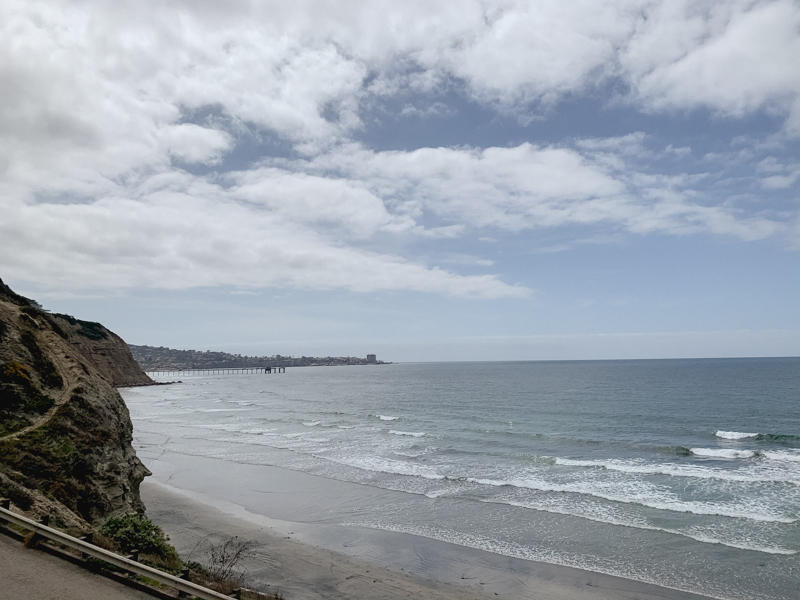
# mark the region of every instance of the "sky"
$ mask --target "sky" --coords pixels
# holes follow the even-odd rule
[[[51,310],[102,322],[130,343],[259,355],[367,355],[394,361],[800,356],[800,5],[796,0],[422,1],[69,1],[3,0],[0,14],[0,278]]]

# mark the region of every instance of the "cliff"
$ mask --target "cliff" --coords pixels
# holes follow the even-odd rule
[[[0,495],[8,496],[18,508],[34,515],[46,512],[57,516],[65,525],[78,527],[101,522],[109,516],[144,512],[144,507],[139,496],[139,485],[148,472],[136,455],[132,445],[132,426],[127,408],[114,386],[153,383],[139,368],[123,340],[99,324],[46,312],[35,302],[13,292],[0,279]]]

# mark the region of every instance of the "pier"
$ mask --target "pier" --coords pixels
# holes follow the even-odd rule
[[[183,376],[202,375],[254,374],[259,373],[265,374],[286,373],[286,367],[280,366],[275,366],[271,367],[267,367],[257,367],[197,369],[164,369],[146,370],[145,373],[150,376],[155,375]]]

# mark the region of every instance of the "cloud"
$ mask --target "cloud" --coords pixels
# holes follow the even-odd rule
[[[693,202],[691,186],[699,176],[649,174],[630,162],[634,157],[638,162],[649,155],[642,149],[643,135],[632,134],[621,138],[587,139],[577,140],[575,148],[550,146],[538,147],[527,143],[511,148],[424,148],[410,152],[376,152],[358,145],[342,146],[330,153],[302,162],[276,161],[288,167],[321,173],[336,174],[351,185],[362,185],[398,212],[413,215],[417,222],[424,222],[427,216],[477,229],[490,228],[512,232],[576,225],[604,224],[642,234],[656,232],[683,234],[703,232],[736,236],[746,240],[763,239],[786,228],[783,224],[763,217],[743,214],[731,207],[702,205]]]
[[[767,175],[760,180],[761,188],[768,189],[783,189],[792,186],[800,177],[800,163],[794,162],[788,164],[784,164],[778,161],[775,157],[771,156],[766,158],[759,162],[756,168],[757,173]]]
[[[703,106],[725,115],[741,116],[764,108],[788,116],[788,126],[795,131],[800,124],[800,72],[797,68],[797,57],[800,53],[800,6],[791,0],[761,2],[736,2],[704,5],[700,3],[682,2],[661,3],[649,13],[649,19],[641,24],[620,57],[623,68],[634,87],[634,96],[650,110],[676,109],[690,109]]]
[[[542,100],[551,101],[568,92],[579,91],[597,82],[612,71],[616,47],[623,42],[633,27],[637,2],[600,3],[587,1],[565,2],[546,1],[537,3],[519,2],[495,3],[486,6],[480,15],[468,10],[459,20],[459,30],[454,26],[441,33],[439,43],[419,50],[416,55],[421,63],[429,67],[444,68],[455,76],[466,80],[476,97],[485,101],[505,104]]]
[[[223,154],[231,149],[233,141],[232,136],[223,131],[201,127],[194,124],[185,123],[178,125],[173,125],[166,127],[162,130],[163,139],[170,155],[188,163],[216,164],[220,162]]]
[[[220,185],[185,174],[163,175],[143,183],[132,198],[104,198],[89,204],[17,204],[0,224],[0,234],[8,251],[3,253],[0,265],[5,273],[23,280],[45,281],[65,289],[119,289],[143,287],[174,289],[203,286],[232,285],[242,288],[291,287],[306,289],[343,288],[361,292],[405,289],[471,297],[526,297],[530,289],[506,284],[493,275],[463,276],[398,256],[350,247],[327,237],[278,210],[267,210],[233,200]]]
[[[800,8],[789,0],[717,3],[622,0],[614,3],[541,1],[350,2],[232,3],[185,2],[83,3],[8,0],[0,5],[0,177],[2,268],[16,276],[70,289],[230,285],[250,289],[268,286],[367,291],[405,289],[478,297],[526,296],[530,289],[503,282],[500,274],[464,275],[421,261],[418,243],[445,244],[474,230],[483,241],[545,228],[602,227],[636,233],[710,233],[758,240],[785,230],[797,211],[782,220],[700,194],[701,176],[661,171],[658,153],[643,134],[489,147],[442,147],[383,153],[352,141],[365,129],[364,114],[378,101],[396,97],[408,116],[434,121],[452,110],[443,100],[451,91],[498,113],[530,116],[553,109],[563,97],[590,96],[610,83],[624,82],[623,100],[643,111],[666,112],[704,107],[734,118],[767,109],[785,120],[786,133],[800,132],[800,78],[796,64]],[[785,188],[797,181],[797,168],[784,160],[779,170],[763,170],[753,178],[764,191]],[[242,139],[276,138],[288,148],[284,159],[244,156]]]
[[[424,118],[427,117],[450,115],[455,112],[445,104],[440,102],[436,102],[425,108],[419,108],[411,104],[406,104],[401,111],[401,115],[406,116],[411,116]]]

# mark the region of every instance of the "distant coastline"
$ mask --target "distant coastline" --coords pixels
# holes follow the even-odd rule
[[[317,357],[303,356],[299,357],[278,355],[266,356],[246,356],[214,351],[180,350],[170,348],[127,344],[134,358],[144,371],[167,370],[224,369],[270,367],[340,366],[355,365],[393,364],[376,359],[375,354],[364,357]]]

